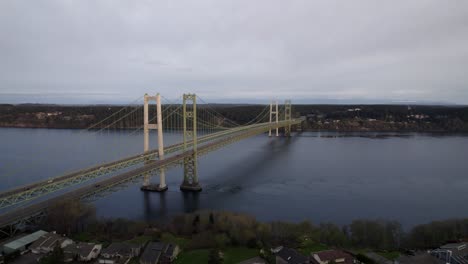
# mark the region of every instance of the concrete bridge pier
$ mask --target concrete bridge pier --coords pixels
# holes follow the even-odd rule
[[[180,190],[186,192],[200,192],[202,189],[199,183],[197,169],[197,157],[195,153],[192,156],[184,159],[184,179],[181,185],[180,186]]]

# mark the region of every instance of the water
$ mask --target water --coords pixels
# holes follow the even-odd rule
[[[253,215],[260,220],[275,220],[298,221],[308,219],[315,223],[327,221],[344,224],[358,218],[399,220],[405,227],[434,220],[468,217],[468,161],[467,157],[468,135],[394,134],[388,137],[380,134],[303,133],[289,138],[272,138],[262,135],[247,139],[215,151],[199,159],[199,177],[204,191],[198,194],[184,194],[178,190],[182,177],[182,168],[171,169],[167,174],[168,192],[163,194],[141,192],[138,184],[132,184],[94,202],[99,216],[152,220],[164,220],[175,214],[209,209],[237,211]],[[98,135],[74,130],[12,129],[1,128],[0,133],[0,160],[1,190],[28,183],[112,159],[141,152],[143,143],[142,135],[120,132]],[[180,134],[166,133],[166,145],[180,140]]]

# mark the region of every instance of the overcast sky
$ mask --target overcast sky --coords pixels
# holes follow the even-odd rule
[[[173,1],[130,1],[64,0],[52,1],[0,0],[0,102],[96,103],[101,102],[129,102],[145,93],[160,93],[168,98],[176,98],[184,92],[195,92],[208,101],[231,102],[267,101],[273,98],[309,102],[332,99],[368,102],[429,101],[468,104],[468,0],[440,1],[407,0],[395,1],[331,1],[279,1],[269,0],[223,1],[219,0]]]

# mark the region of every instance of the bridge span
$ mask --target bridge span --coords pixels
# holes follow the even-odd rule
[[[0,193],[0,208],[12,207],[27,201],[34,201],[40,197],[81,184],[84,185],[48,199],[11,209],[0,215],[0,232],[11,235],[16,231],[18,226],[39,218],[44,215],[49,207],[65,200],[82,200],[92,199],[130,182],[143,180],[142,191],[164,191],[168,189],[165,183],[165,170],[180,165],[184,167],[184,178],[180,187],[181,191],[201,191],[197,171],[197,158],[200,156],[237,141],[253,136],[268,132],[270,137],[275,130],[277,137],[279,128],[284,128],[284,136],[290,136],[291,126],[302,124],[303,118],[291,118],[291,101],[286,101],[281,121],[277,103],[271,103],[268,111],[255,122],[230,128],[225,127],[219,119],[214,119],[216,131],[197,138],[197,124],[207,125],[206,119],[197,120],[196,96],[193,94],[183,95],[182,114],[183,142],[166,147],[163,146],[163,131],[161,102],[159,94],[153,97],[145,95],[144,108],[144,152],[140,154],[98,165],[71,173],[16,188]],[[149,150],[149,129],[158,129],[158,149]],[[157,104],[156,124],[150,124],[148,101],[155,100]],[[99,179],[101,176],[116,172],[125,168],[131,168],[129,171]],[[150,184],[150,177],[158,173],[160,180],[159,184]],[[94,179],[93,184],[83,184]],[[264,117],[268,118],[267,122],[263,122]],[[193,101],[190,106],[187,101]],[[136,168],[130,167],[141,164]]]

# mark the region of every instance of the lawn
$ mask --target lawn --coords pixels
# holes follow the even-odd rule
[[[235,264],[239,262],[259,255],[259,250],[255,249],[240,247],[233,247],[222,250],[224,254],[224,259],[223,264]],[[174,264],[182,264],[195,263],[193,264],[202,263],[207,263],[209,258],[210,249],[200,249],[198,250],[184,251],[180,253]]]
[[[134,244],[144,244],[149,241],[153,239],[151,238],[153,237],[149,236],[141,235],[143,236],[134,237],[133,239],[126,241],[126,242]]]
[[[183,251],[179,254],[175,262],[173,263],[178,264],[199,263],[208,263],[209,255],[209,249],[198,249],[200,250]]]
[[[179,246],[181,249],[185,249],[187,245],[190,241],[189,239],[181,237],[177,237],[169,233],[163,233],[160,239],[162,242],[175,244]]]
[[[234,264],[250,258],[252,258],[259,255],[259,250],[257,249],[248,248],[240,247],[234,247],[232,248],[228,248],[224,250],[223,251],[224,255],[224,259],[223,264]]]
[[[88,242],[92,240],[92,236],[91,233],[87,232],[82,232],[77,234],[73,236],[72,235],[72,239],[77,241],[84,242]]]
[[[388,259],[389,260],[393,260],[397,259],[400,255],[401,254],[397,251],[381,252],[377,251],[379,252],[375,252],[378,254]]]

